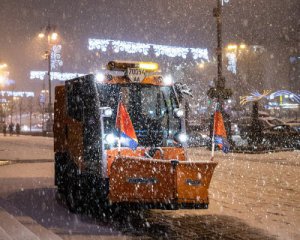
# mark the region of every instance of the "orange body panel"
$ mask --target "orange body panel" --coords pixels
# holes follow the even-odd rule
[[[179,162],[177,168],[176,177],[177,195],[179,203],[208,203],[208,190],[212,176],[214,170],[218,162]]]
[[[163,156],[163,160],[168,160],[173,159],[178,160],[182,160],[182,161],[186,159],[184,150],[183,148],[175,147],[166,147],[162,149],[164,153]],[[121,148],[121,151],[120,156],[133,157],[145,157],[145,148],[137,148],[134,152],[132,149],[128,148]],[[115,149],[106,150],[107,162],[107,174],[109,177],[111,170],[111,165],[118,155],[118,149],[114,148]],[[157,151],[154,156],[153,158],[156,159],[161,159],[162,157],[159,151]]]
[[[180,147],[164,147],[163,150],[163,156],[160,155],[162,154],[158,151],[157,150],[153,158],[155,159],[170,160],[176,160],[185,161],[186,159],[186,157],[184,149]]]
[[[157,75],[151,75],[153,76],[148,76],[143,79],[140,83],[141,84],[147,84],[159,86],[169,86],[162,82],[162,77]],[[105,79],[103,83],[106,84],[125,84],[132,83],[127,77],[121,76],[115,76],[110,79]],[[172,85],[171,83],[170,85]]]
[[[55,138],[54,141],[54,152],[68,152],[71,158],[78,166],[81,171],[84,167],[83,154],[83,127],[81,123],[71,118],[66,114],[65,93],[65,86],[57,86],[55,89],[55,95],[54,112],[55,116],[53,129]]]
[[[170,161],[148,160],[150,159],[120,157],[115,160],[112,166],[110,178],[110,184],[109,199],[113,202],[146,202],[150,203],[157,202],[169,203],[174,197],[174,192],[172,186],[174,186],[174,179],[172,176],[172,166]]]
[[[194,203],[199,204],[204,203],[208,203],[208,189],[213,172],[218,162],[199,162],[179,161],[165,160],[149,159],[137,157],[119,157],[111,164],[110,185],[109,199],[113,202],[133,202],[156,203]]]
[[[66,141],[64,131],[64,127],[63,122],[66,117],[65,110],[66,112],[65,105],[65,90],[64,86],[57,86],[55,89],[55,93],[54,112],[55,115],[54,120],[53,130],[54,134],[54,152],[64,152],[65,150],[65,145]]]

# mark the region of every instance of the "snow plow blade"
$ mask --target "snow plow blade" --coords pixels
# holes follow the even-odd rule
[[[154,208],[168,208],[172,209],[185,208],[207,208],[209,203],[208,194],[208,190],[212,175],[217,163],[216,162],[165,160],[152,159],[135,157],[119,157],[112,163],[109,188],[109,200],[113,203],[125,203],[130,204],[135,203],[148,205]]]

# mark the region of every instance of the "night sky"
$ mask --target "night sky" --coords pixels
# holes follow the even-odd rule
[[[92,52],[88,51],[88,38],[97,38],[129,41],[188,47],[208,48],[211,54],[216,44],[216,27],[215,20],[212,15],[212,10],[217,2],[213,0],[97,0],[0,0],[0,61],[7,62],[9,66],[10,78],[15,80],[17,89],[30,90],[34,81],[29,79],[29,70],[47,70],[47,64],[42,55],[46,45],[37,39],[37,35],[42,27],[46,25],[49,21],[57,26],[63,48],[63,55],[64,65],[62,70],[66,72],[89,72],[89,60]],[[300,0],[232,0],[223,7],[223,20],[224,44],[245,42],[247,44],[256,44],[268,47],[275,44],[291,46],[299,49],[300,7]]]

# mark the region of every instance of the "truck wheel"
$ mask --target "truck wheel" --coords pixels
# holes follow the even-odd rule
[[[68,207],[70,211],[74,213],[78,213],[82,212],[82,196],[78,182],[71,179],[70,180],[68,186],[65,193],[66,202]]]
[[[65,179],[64,177],[66,169],[67,156],[65,153],[61,153],[59,152],[55,154],[55,184],[57,187],[58,193],[60,194],[64,194],[65,189],[65,185],[64,183]]]

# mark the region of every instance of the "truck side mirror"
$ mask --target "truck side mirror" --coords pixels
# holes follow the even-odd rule
[[[112,116],[112,109],[109,107],[100,107],[100,113],[101,117],[108,117],[108,118]]]

